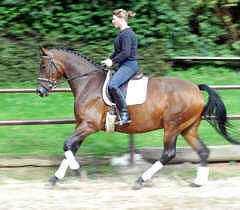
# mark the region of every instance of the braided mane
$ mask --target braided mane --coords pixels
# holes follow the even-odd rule
[[[102,66],[98,64],[94,61],[86,56],[81,54],[78,52],[74,50],[70,49],[54,48],[55,49],[51,49],[53,50],[67,52],[65,53],[70,53],[75,56],[78,56],[83,59],[87,61],[91,64],[93,64],[96,68],[100,70],[104,70],[105,69],[104,66]]]

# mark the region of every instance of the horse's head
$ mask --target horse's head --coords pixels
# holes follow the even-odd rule
[[[54,57],[54,52],[46,49],[42,47],[40,49],[42,53],[42,59],[40,65],[40,74],[38,80],[37,90],[37,94],[42,97],[47,96],[49,95],[49,91],[54,87],[55,87],[58,80],[63,74],[60,63],[55,60]]]

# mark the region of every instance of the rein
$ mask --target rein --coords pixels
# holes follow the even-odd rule
[[[79,75],[71,77],[73,78],[68,78],[63,81],[55,83],[58,84],[62,84],[66,82],[67,81],[69,81],[77,79],[83,77],[88,76],[94,73],[96,73],[100,70],[95,70],[93,71]]]
[[[56,85],[66,83],[64,82],[74,80],[76,79],[91,75],[91,74],[96,73],[100,70],[95,70],[90,72],[79,75],[73,76],[72,78],[68,78],[63,81],[59,82],[58,83],[55,79],[51,80],[50,75],[54,75],[54,69],[59,73],[62,75],[63,75],[59,68],[54,61],[53,58],[52,52],[51,51],[49,56],[42,56],[42,58],[49,59],[51,67],[49,71],[49,77],[48,79],[44,78],[37,78],[38,83],[39,81],[48,82],[49,85],[48,86],[40,83],[41,86],[48,91],[49,89],[53,87],[54,87],[55,89]]]

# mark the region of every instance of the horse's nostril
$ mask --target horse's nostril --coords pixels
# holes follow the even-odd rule
[[[42,97],[43,95],[43,89],[42,88],[38,88],[36,91],[37,94]]]
[[[40,89],[37,89],[36,92],[38,95],[41,93]]]
[[[41,97],[48,96],[49,94],[49,93],[46,89],[42,88],[37,88],[36,93]]]

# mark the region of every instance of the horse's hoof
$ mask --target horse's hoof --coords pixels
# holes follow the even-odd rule
[[[194,184],[196,183],[192,183],[191,182],[190,187],[198,188],[202,186],[203,185]]]
[[[49,178],[47,185],[46,183],[46,186],[51,187],[55,187],[58,180],[58,178],[54,176],[54,178],[53,176],[50,180]]]
[[[139,190],[144,187],[143,186],[143,185],[138,184],[140,183],[135,182],[135,185],[131,188],[134,190]]]
[[[143,186],[144,179],[143,181],[142,177],[139,177],[137,181],[136,180],[134,187],[133,185],[133,190],[138,190],[142,188]]]

